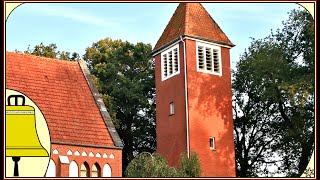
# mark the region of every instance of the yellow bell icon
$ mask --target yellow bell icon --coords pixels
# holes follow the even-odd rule
[[[25,106],[25,97],[21,95],[9,95],[8,98],[8,104],[6,107],[6,157],[12,157],[15,164],[14,176],[19,176],[18,169],[18,164],[17,164],[21,157],[48,157],[49,155],[45,148],[41,144],[38,137],[35,124],[35,109],[31,106]],[[15,101],[15,105],[11,105],[10,100],[13,98]],[[22,100],[22,105],[18,105],[18,100],[20,97]]]

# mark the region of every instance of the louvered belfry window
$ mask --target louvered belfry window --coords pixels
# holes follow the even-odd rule
[[[162,77],[162,81],[163,81],[180,73],[179,54],[179,44],[176,45],[161,53],[161,65]]]
[[[222,76],[221,65],[221,60],[220,47],[207,44],[198,42],[196,43],[197,51],[197,71],[202,72],[218,75]]]

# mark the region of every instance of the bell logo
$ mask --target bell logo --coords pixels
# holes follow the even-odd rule
[[[44,177],[49,162],[50,142],[50,138],[48,128],[45,120],[41,112],[34,102],[22,93],[12,90],[6,89],[6,99],[7,103],[6,108],[6,174],[7,177]]]

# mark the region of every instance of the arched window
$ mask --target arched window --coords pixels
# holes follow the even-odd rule
[[[80,177],[89,177],[90,173],[88,172],[90,172],[88,163],[86,162],[85,162],[81,165],[80,170]]]
[[[76,162],[74,161],[72,161],[69,166],[69,177],[78,177],[78,166]]]
[[[107,164],[105,164],[103,168],[103,177],[111,177],[112,173],[110,166]]]
[[[56,177],[56,167],[55,162],[51,159],[50,159],[48,167],[46,173],[46,177]]]
[[[101,170],[100,166],[96,163],[94,165],[93,163],[92,170],[92,177],[101,177]]]

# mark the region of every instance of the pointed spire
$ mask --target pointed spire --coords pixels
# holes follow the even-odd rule
[[[185,35],[193,37],[207,40],[215,42],[219,44],[234,46],[233,44],[224,33],[201,4],[199,3],[180,3],[177,8],[155,46],[154,51],[157,50],[171,41],[172,41],[180,36]]]

